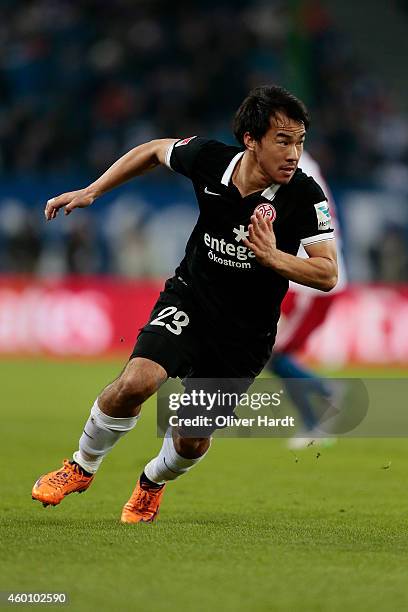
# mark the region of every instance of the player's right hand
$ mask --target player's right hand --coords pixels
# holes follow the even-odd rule
[[[82,189],[76,191],[68,192],[55,197],[48,200],[44,212],[46,219],[51,220],[55,218],[60,208],[64,208],[65,215],[69,214],[76,208],[84,208],[92,204],[96,197],[88,193],[87,189]]]

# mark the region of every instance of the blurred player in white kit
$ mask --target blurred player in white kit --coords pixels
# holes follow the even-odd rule
[[[307,151],[304,151],[299,162],[299,166],[305,174],[312,177],[322,188],[328,200],[333,229],[335,229],[338,254],[338,282],[334,290],[328,294],[316,290],[290,281],[289,291],[282,304],[281,316],[273,355],[267,365],[267,370],[285,380],[285,386],[303,421],[303,428],[287,442],[290,449],[297,450],[308,447],[311,443],[327,442],[318,428],[319,417],[315,412],[313,396],[317,396],[330,403],[332,399],[332,389],[329,383],[299,363],[292,355],[303,348],[311,334],[323,323],[332,304],[336,298],[347,286],[347,277],[342,247],[341,236],[334,198],[318,164]],[[307,258],[306,250],[300,246],[297,256]]]

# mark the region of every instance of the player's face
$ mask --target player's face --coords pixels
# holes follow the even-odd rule
[[[251,138],[246,147],[251,149],[263,175],[269,178],[271,183],[275,183],[284,184],[289,182],[293,175],[296,169],[303,150],[303,145],[305,137],[305,128],[303,123],[289,118],[284,113],[279,113],[271,119],[270,128],[259,142],[252,139]]]

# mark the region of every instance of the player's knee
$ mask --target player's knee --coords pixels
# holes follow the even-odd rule
[[[142,403],[155,393],[166,378],[166,374],[163,368],[157,364],[143,360],[143,361],[134,359],[130,362],[116,382],[116,393],[119,399],[126,403],[130,402],[138,405]]]
[[[195,459],[200,457],[206,453],[211,443],[211,439],[206,437],[207,438],[184,438],[178,435],[173,437],[174,443],[174,448],[178,454],[185,458],[191,459]]]
[[[140,377],[124,373],[117,381],[116,389],[116,393],[119,401],[127,402],[131,402],[137,405],[142,403],[157,391],[157,385],[154,380],[149,379],[144,380]]]

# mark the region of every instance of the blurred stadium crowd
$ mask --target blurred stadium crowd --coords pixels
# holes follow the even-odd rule
[[[235,109],[250,87],[274,81],[285,85],[306,101],[312,113],[312,128],[307,147],[321,165],[329,181],[334,185],[382,190],[392,184],[405,204],[408,191],[408,122],[384,83],[356,61],[347,39],[339,33],[321,3],[315,0],[288,2],[280,0],[199,0],[170,3],[160,0],[83,0],[76,2],[65,0],[0,0],[0,173],[6,181],[32,180],[45,186],[50,177],[60,177],[63,190],[77,188],[96,176],[125,151],[151,138],[186,136],[197,133],[231,141],[230,122]],[[161,244],[168,238],[156,228],[163,227],[163,212],[159,205],[161,220],[155,219],[154,211],[146,212],[152,202],[143,190],[133,192],[134,206],[124,195],[97,215],[82,215],[62,228],[44,229],[39,222],[39,191],[34,187],[23,195],[0,192],[0,271],[48,274],[108,272],[129,275],[151,275],[165,273],[166,253],[158,262],[152,255],[149,241],[156,236]],[[374,234],[365,246],[366,279],[408,280],[408,214],[387,221],[381,235],[395,264],[387,267]],[[167,216],[181,227],[177,236],[183,238],[195,214],[180,203],[190,202],[192,198],[176,188],[170,202],[180,206]],[[152,180],[165,183],[165,175],[158,173]]]

